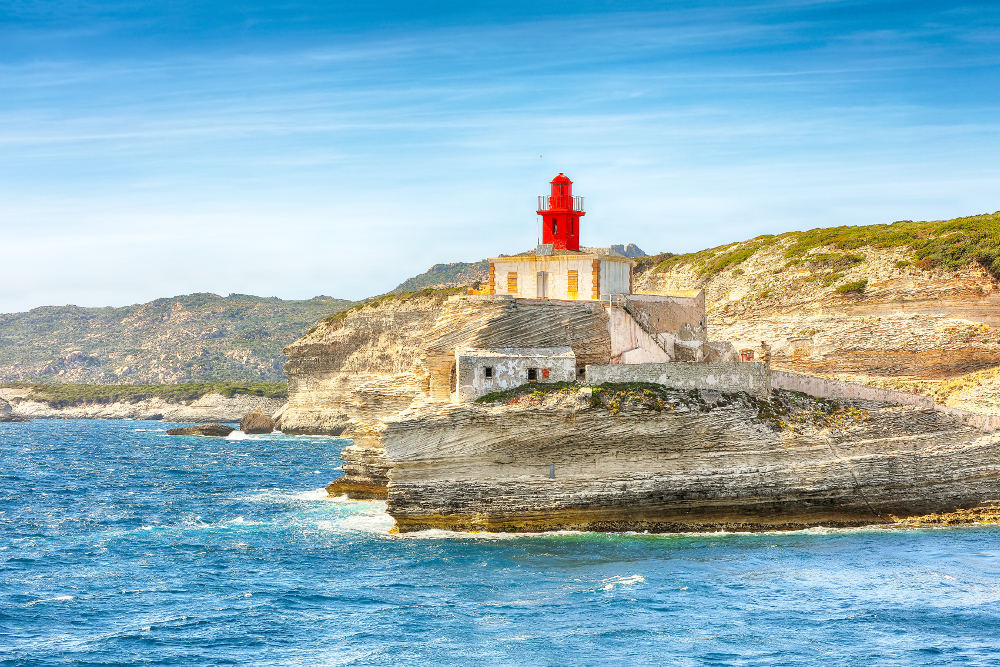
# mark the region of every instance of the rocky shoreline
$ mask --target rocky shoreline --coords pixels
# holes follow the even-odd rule
[[[625,391],[598,404],[587,389],[495,405],[422,405],[388,421],[381,437],[388,467],[387,502],[399,533],[429,529],[519,532],[566,530],[689,532],[794,530],[815,526],[844,527],[885,524],[904,519],[979,507],[996,500],[1000,481],[1000,435],[980,431],[947,414],[913,407],[865,402],[830,402],[790,392],[778,392],[766,403],[750,395],[713,392],[678,392],[666,389],[648,394]]]
[[[10,406],[10,417],[24,420],[39,419],[103,419],[158,420],[170,422],[239,422],[246,414],[259,409],[265,414],[272,415],[280,411],[286,403],[284,399],[239,394],[229,397],[216,393],[211,393],[189,402],[169,402],[159,398],[148,399],[136,402],[92,403],[67,407],[54,407],[42,402],[27,399],[30,389],[0,389],[0,400]]]

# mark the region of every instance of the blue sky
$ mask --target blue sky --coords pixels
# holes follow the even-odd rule
[[[380,3],[206,2],[0,2],[0,313],[53,304],[120,305],[196,291],[304,298],[319,294],[355,299],[382,292],[433,264],[522,251],[536,243],[535,198],[558,171],[569,175],[588,202],[582,230],[586,245],[634,242],[647,251],[687,252],[763,234],[818,227],[946,218],[1000,210],[1000,4],[893,2],[658,3],[628,2]]]

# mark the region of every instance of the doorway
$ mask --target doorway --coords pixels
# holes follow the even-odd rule
[[[537,285],[536,298],[549,298],[549,289],[548,272],[537,272]]]

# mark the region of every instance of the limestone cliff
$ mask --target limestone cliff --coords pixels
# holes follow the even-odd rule
[[[1000,213],[939,223],[899,223],[866,227],[825,229],[763,237],[687,255],[644,259],[638,265],[634,291],[650,293],[695,287],[705,288],[709,335],[716,340],[730,340],[739,347],[759,347],[761,340],[770,344],[774,368],[836,377],[844,380],[934,392],[935,384],[1000,364],[1000,286],[990,249],[1000,226]],[[997,391],[971,392],[943,398],[949,405],[998,413]]]
[[[978,506],[1000,493],[1000,436],[982,433],[936,411],[869,403],[832,403],[782,391],[768,403],[747,394],[679,392],[653,386],[642,391],[631,388],[595,395],[586,389],[525,396],[494,405],[421,403],[387,423],[382,436],[391,465],[387,507],[401,532],[433,528],[456,530],[532,531],[553,529],[683,531],[793,529],[816,525],[847,526],[889,522],[895,516],[912,516]]]
[[[345,476],[335,484],[330,493],[345,493],[355,498],[384,498],[388,471],[381,439],[386,420],[408,408],[418,398],[446,400],[454,389],[454,347],[571,346],[579,364],[608,362],[611,354],[606,312],[599,304],[516,300],[508,296],[464,298],[455,294],[461,290],[426,291],[415,294],[384,298],[328,319],[284,351],[289,358],[284,370],[289,378],[289,405],[282,417],[283,432],[339,434],[354,441],[343,453]]]

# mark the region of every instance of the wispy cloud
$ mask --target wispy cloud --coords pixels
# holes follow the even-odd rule
[[[231,45],[184,37],[176,48],[122,49],[122,54],[68,47],[0,61],[0,227],[8,242],[0,268],[0,311],[52,302],[125,303],[176,291],[224,290],[304,297],[320,292],[355,298],[382,291],[432,264],[522,250],[535,240],[532,199],[558,170],[570,174],[588,199],[585,233],[594,243],[635,242],[648,250],[691,250],[765,233],[818,226],[953,216],[1000,208],[999,171],[987,157],[1000,147],[995,80],[1000,54],[981,47],[996,34],[997,17],[979,5],[956,12],[886,14],[844,11],[844,3],[775,3],[759,9],[735,6],[553,18],[377,28],[283,33]],[[294,270],[261,272],[244,261],[212,262],[213,252],[243,238],[276,239],[274,263],[294,263]],[[11,287],[30,269],[52,280],[28,291]],[[132,281],[114,279],[120,266],[145,266]],[[114,16],[101,18],[92,31],[115,36]],[[64,38],[74,44],[88,38],[83,33]]]

